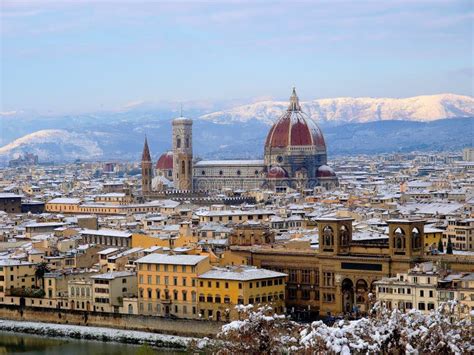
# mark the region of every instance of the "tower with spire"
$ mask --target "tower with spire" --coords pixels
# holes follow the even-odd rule
[[[142,191],[143,195],[146,195],[152,192],[152,164],[151,157],[147,141],[147,137],[145,136],[144,148],[143,149],[141,164],[142,176]]]

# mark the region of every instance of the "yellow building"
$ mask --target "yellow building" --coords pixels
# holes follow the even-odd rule
[[[440,239],[442,239],[443,234],[443,230],[432,227],[429,227],[425,226],[424,231],[424,242],[425,250],[433,250],[438,248],[438,244]]]
[[[36,281],[35,272],[35,264],[11,259],[4,260],[0,260],[0,295],[9,295],[13,289],[19,289],[30,288],[34,286]]]
[[[150,254],[135,261],[137,266],[138,280],[138,313],[141,314],[163,316],[173,316],[181,318],[198,318],[197,305],[197,278],[205,272],[211,269],[209,258],[205,256],[197,255]]]
[[[173,248],[186,246],[192,243],[196,243],[197,239],[192,236],[182,236],[160,235],[154,236],[146,234],[134,233],[132,235],[132,239],[131,246],[134,248],[149,248],[155,246],[163,247],[168,248]]]
[[[261,269],[251,266],[229,266],[227,267],[216,267],[199,276],[198,293],[199,291],[199,312],[200,318],[212,320],[234,320],[239,318],[239,313],[235,306],[252,304],[257,305],[270,305],[276,313],[284,313],[285,297],[285,280],[286,274],[265,269]]]

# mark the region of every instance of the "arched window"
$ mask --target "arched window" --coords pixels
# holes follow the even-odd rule
[[[176,144],[177,148],[181,148],[181,139],[179,136],[176,141]]]
[[[71,287],[71,296],[75,296],[74,287]]]
[[[421,246],[421,237],[418,229],[417,228],[413,228],[412,233],[412,248],[415,249],[419,249]]]
[[[181,163],[181,173],[184,174],[185,174],[185,163],[184,159]]]
[[[340,245],[343,246],[347,246],[349,243],[349,232],[346,226],[342,225],[340,231]]]
[[[366,281],[362,279],[359,279],[356,283],[356,299],[357,303],[365,303],[367,296],[368,289],[368,285]]]
[[[217,303],[221,303],[221,296],[220,295],[216,295],[214,299],[214,302]]]
[[[128,307],[128,312],[129,314],[133,314],[133,308],[132,304],[129,304]]]
[[[142,298],[143,298],[143,294],[144,292],[143,288],[140,288],[139,291],[139,297]]]
[[[331,246],[333,245],[334,237],[333,231],[331,227],[330,226],[326,226],[323,231],[323,244],[326,246]]]
[[[160,289],[157,289],[155,290],[156,294],[156,298],[159,299],[160,299],[160,295],[161,295]]]
[[[401,228],[397,228],[395,231],[394,246],[397,249],[405,249],[405,235],[402,229]]]

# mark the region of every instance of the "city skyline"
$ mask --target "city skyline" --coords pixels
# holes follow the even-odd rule
[[[118,3],[113,1],[87,2],[7,2],[2,2],[2,95],[1,112],[25,110],[62,112],[91,111],[120,108],[143,102],[217,101],[233,99],[250,100],[265,98],[286,98],[288,87],[296,85],[301,96],[309,99],[347,96],[402,97],[449,92],[472,96],[472,35],[470,26],[473,16],[472,4],[467,0],[447,3],[433,1],[359,2],[271,2],[231,2],[219,3],[181,2],[174,4],[164,2],[146,1],[137,6],[128,1]]]

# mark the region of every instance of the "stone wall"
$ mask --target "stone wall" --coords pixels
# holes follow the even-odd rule
[[[217,322],[176,319],[148,316],[128,315],[87,312],[71,310],[38,309],[29,307],[20,308],[14,306],[0,305],[0,319],[41,322],[62,324],[85,325],[100,327],[105,327],[135,330],[174,335],[195,337],[214,336],[220,329],[223,323]]]

